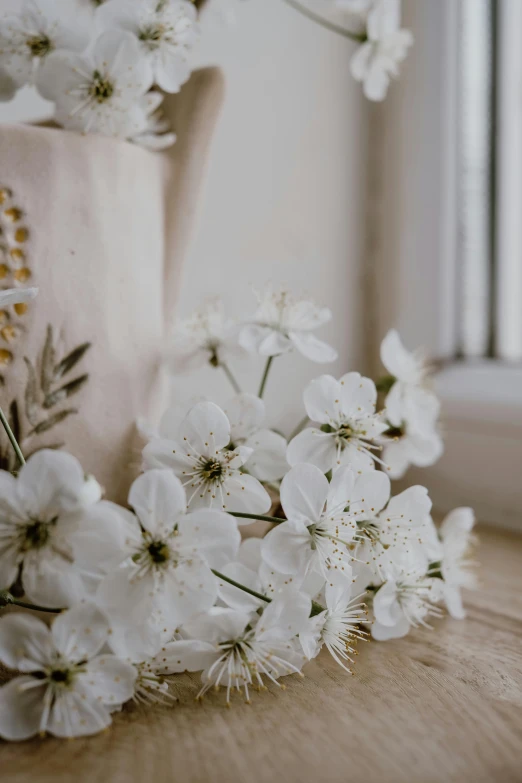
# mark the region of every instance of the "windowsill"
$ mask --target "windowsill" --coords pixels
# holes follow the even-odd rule
[[[465,420],[481,420],[481,427],[487,428],[503,424],[522,429],[522,366],[492,359],[479,359],[456,362],[442,369],[435,377],[435,389],[442,399],[445,418]]]

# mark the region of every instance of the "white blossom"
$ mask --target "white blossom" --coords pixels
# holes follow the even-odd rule
[[[368,378],[362,377],[358,372],[349,372],[338,381],[330,375],[321,376],[310,383],[304,391],[304,405],[310,420],[321,424],[320,428],[307,428],[297,435],[289,444],[287,455],[288,462],[292,465],[302,462],[307,462],[317,466],[323,473],[335,469],[340,465],[348,464],[357,470],[370,470],[376,457],[371,451],[380,449],[375,441],[386,428],[386,423],[381,415],[375,413],[377,394],[375,384]]]
[[[212,402],[200,402],[191,409],[180,426],[177,438],[153,438],[145,447],[143,453],[146,468],[159,467],[171,469],[180,479],[187,492],[187,501],[189,509],[204,508],[217,508],[221,510],[265,514],[271,506],[270,496],[256,478],[240,470],[252,454],[252,449],[246,446],[231,449],[231,426],[226,414]]]
[[[281,487],[281,504],[288,520],[278,525],[265,536],[262,546],[262,557],[275,572],[303,577],[312,572],[320,573],[324,581],[352,581],[352,552],[357,534],[357,520],[366,518],[373,508],[382,508],[389,494],[389,481],[385,474],[372,470],[358,476],[349,466],[344,466],[335,472],[330,483],[319,469],[310,464],[301,464],[293,467],[283,480]]]
[[[134,137],[147,128],[147,115],[141,100],[151,85],[152,75],[148,64],[141,55],[138,43],[130,33],[114,30],[102,33],[82,55],[66,51],[58,51],[49,55],[39,73],[38,88],[43,97],[56,103],[56,121],[66,128],[86,133],[96,133],[124,138]]]
[[[83,19],[81,25],[75,14],[76,9],[72,9],[70,0],[23,0],[17,13],[11,13],[0,16],[0,66],[17,88],[33,81],[42,63],[54,52],[60,48],[80,52],[88,45],[91,30],[89,24]]]
[[[103,580],[98,591],[98,598],[111,619],[114,627],[112,646],[123,658],[126,650],[131,657],[154,656],[159,641],[170,639],[176,628],[197,613],[208,609],[214,604],[218,590],[216,578],[210,568],[219,568],[236,558],[240,537],[235,520],[223,512],[204,509],[186,514],[186,496],[180,481],[169,470],[149,470],[134,481],[129,494],[129,505],[134,509],[137,519],[129,519],[125,545],[122,549],[122,561],[126,560],[124,566],[115,570]]]
[[[86,479],[78,461],[67,453],[51,450],[41,450],[30,457],[16,478],[6,471],[0,471],[0,589],[9,589],[21,574],[21,582],[26,595],[32,602],[48,607],[64,607],[81,600],[88,592],[92,592],[101,578],[117,557],[123,542],[124,530],[116,507],[99,499],[99,486]]]
[[[375,619],[371,627],[371,634],[377,641],[404,637],[412,627],[422,627],[431,628],[428,622],[429,617],[442,617],[442,610],[436,605],[442,597],[441,580],[427,575],[425,565],[416,551],[403,553],[401,559],[395,555],[391,557],[385,567],[385,581],[375,594],[373,600],[373,612]]]
[[[364,603],[360,600],[364,593],[351,597],[351,585],[333,585],[327,584],[325,588],[326,610],[308,619],[306,629],[299,634],[300,643],[306,656],[309,660],[317,656],[323,645],[327,648],[334,659],[342,668],[353,674],[349,664],[354,665],[355,661],[352,656],[357,655],[356,645],[359,640],[367,638],[368,633],[360,628],[360,624],[367,621],[367,611]]]
[[[194,370],[209,364],[214,367],[225,366],[230,358],[245,356],[245,351],[239,346],[237,326],[234,321],[228,317],[222,299],[212,298],[207,301],[204,307],[194,313],[187,319],[180,321],[173,336],[171,349],[169,353],[169,360],[173,369],[178,372]]]
[[[471,552],[477,541],[471,532],[475,522],[474,514],[471,508],[462,507],[452,510],[445,518],[440,529],[440,536],[442,544],[441,573],[444,581],[442,589],[445,603],[450,614],[457,619],[464,619],[465,611],[462,604],[461,588],[474,589],[477,584],[475,572],[476,563],[471,556]]]
[[[247,350],[268,357],[284,354],[294,348],[311,361],[322,363],[333,362],[337,357],[337,352],[330,346],[317,338],[312,332],[319,327],[331,320],[332,314],[328,308],[316,306],[312,301],[295,299],[286,289],[274,290],[269,289],[258,296],[259,306],[253,320],[242,327],[239,337],[240,344]]]
[[[250,689],[264,688],[267,680],[279,686],[278,678],[295,673],[299,673],[306,658],[300,651],[296,637],[304,628],[310,613],[311,603],[309,596],[290,588],[266,606],[261,614],[236,611],[232,609],[216,607],[185,625],[183,631],[189,639],[169,644],[170,661],[177,656],[176,671],[202,671],[202,687],[198,696],[203,696],[210,688],[224,686],[228,704],[233,691],[243,692],[246,700],[250,701]]]
[[[368,14],[367,21],[367,39],[356,51],[351,60],[351,72],[355,80],[363,83],[364,94],[371,101],[381,101],[385,98],[391,79],[398,76],[399,70],[399,65],[405,58],[409,49],[413,43],[412,33],[408,30],[400,29],[400,0],[375,0]]]
[[[170,93],[176,93],[190,76],[189,53],[199,38],[199,27],[197,23],[197,12],[193,3],[185,0],[109,0],[99,8],[96,17],[98,25],[103,29],[120,29],[132,33],[139,44],[142,56],[151,67],[155,83],[164,91]]]
[[[253,450],[245,465],[247,471],[261,481],[272,481],[280,479],[287,471],[289,467],[286,460],[287,442],[283,436],[263,426],[265,419],[265,406],[263,400],[251,394],[238,394],[225,403],[224,410],[230,422],[231,432],[231,443],[233,447],[244,446]]]
[[[48,732],[58,737],[75,737],[96,734],[110,725],[112,712],[132,697],[136,675],[134,667],[110,654],[100,654],[109,637],[110,630],[108,620],[98,608],[91,604],[80,604],[57,616],[50,630],[39,618],[26,614],[14,613],[0,619],[0,660],[7,666],[22,673],[0,688],[0,736],[9,740],[24,740],[43,732]]]

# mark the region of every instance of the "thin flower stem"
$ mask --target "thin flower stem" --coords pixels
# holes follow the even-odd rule
[[[239,518],[251,519],[270,522],[275,524],[279,524],[288,520],[280,517],[276,517],[265,515],[261,515],[248,513],[238,512],[227,512],[232,516]]]
[[[241,393],[241,389],[239,385],[227,364],[221,363],[219,366],[221,367],[230,383],[236,393],[239,394]]]
[[[23,455],[19,445],[13,433],[5,415],[1,407],[0,408],[0,420],[5,430],[13,448],[16,454],[21,465],[25,465],[25,459]]]
[[[309,422],[310,420],[308,416],[305,416],[298,424],[295,428],[290,435],[289,440],[291,440],[301,432],[306,426]]]
[[[273,356],[269,356],[267,360],[265,367],[258,394],[258,397],[262,399],[264,392],[268,376],[272,362],[274,358]]]
[[[349,31],[333,23],[314,13],[307,8],[303,7],[297,0],[282,0],[288,5],[306,17],[327,29],[353,41],[363,43],[367,40],[367,36],[364,34],[360,34]]]
[[[255,597],[268,603],[273,600],[245,586],[229,577],[214,569],[212,569],[212,573],[217,577],[222,580],[239,589]]]
[[[50,613],[60,613],[64,609],[49,608],[18,600],[7,591],[0,591],[0,607],[4,606],[13,605],[23,608]]]
[[[251,589],[216,570],[212,568],[212,573],[218,578],[262,601],[269,603],[273,600],[258,592]],[[324,607],[312,600],[310,618],[324,611]]]

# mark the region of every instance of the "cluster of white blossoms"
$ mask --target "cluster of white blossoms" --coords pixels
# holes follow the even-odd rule
[[[175,137],[161,113],[162,93],[176,93],[189,78],[191,70],[190,54],[200,37],[197,9],[192,0],[20,0],[19,7],[0,15],[0,101],[9,101],[23,85],[34,85],[42,96],[55,104],[55,121],[64,128],[83,133],[96,133],[129,140],[153,150],[164,149],[174,143]],[[411,33],[400,28],[400,0],[327,0],[330,8],[344,11],[354,31],[347,35],[361,44],[352,57],[351,69],[353,77],[362,83],[366,97],[371,100],[384,100],[391,78],[398,75],[398,67],[413,41]],[[293,7],[303,10],[300,4],[293,2]],[[215,5],[223,5],[224,0],[217,0]]]
[[[21,0],[19,10],[0,16],[0,99],[9,100],[19,88],[27,84],[35,85],[41,96],[55,103],[55,121],[65,128],[84,133],[96,133],[131,140],[151,149],[164,149],[176,140],[159,112],[163,93],[177,93],[190,76],[190,52],[199,37],[196,7],[188,0],[108,0],[101,2],[86,0]]]
[[[208,399],[196,403],[181,420],[169,410],[144,448],[142,471],[130,488],[127,508],[103,500],[99,484],[67,453],[43,449],[21,463],[15,475],[0,471],[0,606],[11,607],[0,620],[0,662],[19,674],[0,688],[0,737],[18,741],[46,731],[59,737],[95,734],[110,724],[112,714],[126,702],[173,704],[168,678],[183,671],[202,672],[198,696],[223,687],[227,704],[238,695],[249,701],[253,691],[280,686],[282,677],[302,674],[302,668],[324,648],[350,674],[360,640],[399,638],[418,626],[426,628],[447,609],[456,619],[464,616],[460,589],[473,587],[473,512],[466,507],[452,511],[437,530],[426,488],[417,485],[392,495],[390,474],[402,474],[409,463],[426,466],[438,456],[441,446],[437,430],[438,402],[426,384],[425,365],[405,348],[393,330],[382,343],[382,358],[388,374],[377,384],[353,371],[338,379],[323,374],[304,389],[306,418],[288,440],[270,427],[262,399],[270,369],[293,350],[316,362],[331,361],[337,353],[314,335],[316,328],[330,320],[330,310],[278,289],[259,296],[259,308],[252,319],[235,325],[216,301],[181,326],[169,361],[188,368],[205,362],[230,380],[236,394],[223,408]],[[246,350],[265,358],[259,394],[241,393],[228,362]],[[241,528],[261,519],[269,529],[263,538],[241,538]],[[50,627],[26,610],[58,613]],[[17,292],[19,299],[35,295],[29,290]]]

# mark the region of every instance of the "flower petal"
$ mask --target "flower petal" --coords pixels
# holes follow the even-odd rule
[[[344,375],[339,382],[341,386],[341,404],[343,412],[346,417],[360,418],[362,414],[374,414],[377,397],[375,383],[370,379],[362,376],[357,372],[351,372]]]
[[[251,620],[251,613],[236,611],[230,608],[212,607],[209,611],[194,618],[183,626],[183,631],[188,637],[216,645],[220,643],[240,637]]]
[[[237,444],[239,440],[244,440],[260,429],[265,417],[265,406],[263,400],[252,394],[239,394],[230,399],[224,408],[225,413],[229,419],[231,431],[231,439],[234,444]]]
[[[52,637],[56,648],[68,661],[77,662],[91,658],[96,655],[107,641],[109,634],[109,621],[106,615],[93,603],[86,602],[78,605],[61,614],[54,620],[51,631]]]
[[[41,729],[41,724],[44,708],[44,698],[47,688],[45,683],[35,686],[36,681],[33,677],[24,676],[15,678],[0,688],[0,737],[6,740],[15,741],[24,740],[36,735]]]
[[[170,470],[155,469],[146,472],[138,477],[131,486],[128,500],[129,504],[135,511],[143,528],[154,536],[161,538],[166,536],[173,530],[176,523],[186,508],[186,498],[185,491],[180,481]]]
[[[216,649],[215,645],[208,642],[195,639],[188,639],[171,642],[164,646],[156,659],[159,663],[155,665],[155,670],[166,675],[175,673],[201,671],[212,665],[213,662],[219,657],[219,653]]]
[[[327,363],[335,361],[338,357],[338,352],[328,344],[318,339],[315,335],[305,332],[290,331],[289,336],[291,341],[300,353],[308,359],[318,363]]]
[[[224,412],[215,404],[211,402],[202,402],[195,405],[188,413],[180,428],[180,441],[184,442],[191,453],[197,455],[214,456],[230,443],[230,423]]]
[[[311,608],[311,601],[310,597],[294,588],[290,587],[275,597],[265,608],[255,630],[255,636],[258,641],[284,642],[290,640],[306,627]]]
[[[208,509],[202,509],[187,514],[179,523],[182,550],[185,555],[192,548],[194,553],[205,560],[210,567],[219,569],[236,558],[238,552],[241,538],[237,525],[236,519],[225,513]]]
[[[304,574],[313,554],[311,547],[311,537],[304,524],[293,524],[286,522],[280,524],[266,535],[262,542],[261,550],[263,559],[269,567],[278,573],[293,575]]]
[[[287,445],[286,439],[277,433],[267,429],[263,429],[256,432],[247,439],[245,445],[253,450],[253,454],[248,459],[247,469],[254,477],[261,481],[274,481],[280,479],[288,470],[289,466],[286,459]]]
[[[297,464],[285,476],[281,485],[280,496],[281,504],[285,512],[287,519],[301,523],[306,526],[317,523],[322,515],[329,489],[329,484],[324,474],[316,467],[310,464]]]
[[[325,433],[315,428],[307,428],[290,441],[287,451],[287,459],[290,465],[294,466],[299,463],[308,463],[317,467],[321,472],[326,473],[336,464],[337,456],[337,449],[334,436],[329,433]]]
[[[0,660],[9,668],[24,672],[40,671],[47,666],[52,657],[53,647],[51,636],[49,629],[40,619],[28,614],[18,612],[9,614],[0,619]]]
[[[91,697],[96,699],[111,707],[122,705],[133,696],[137,672],[134,666],[111,654],[104,654],[96,657],[87,664],[85,673],[79,676],[79,680]]]
[[[311,420],[323,424],[331,424],[335,425],[341,421],[341,387],[338,381],[331,375],[322,375],[310,383],[304,391],[303,398],[306,411]]]
[[[224,504],[225,510],[230,511],[259,514],[266,514],[269,510],[272,504],[272,500],[267,492],[257,479],[245,473],[237,473],[223,482]],[[241,519],[240,524],[250,524],[252,520]]]

